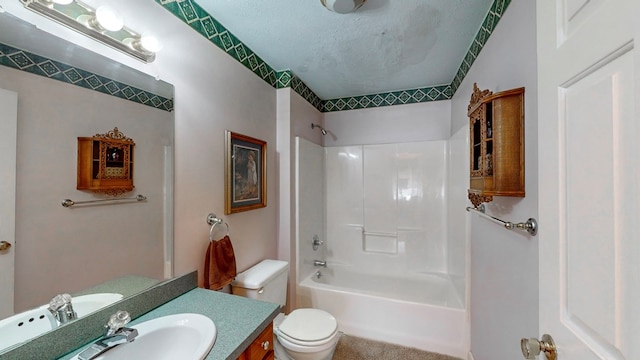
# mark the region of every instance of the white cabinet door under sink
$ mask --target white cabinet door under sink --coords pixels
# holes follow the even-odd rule
[[[640,102],[637,66],[640,58],[635,41],[640,40],[638,20],[640,7],[637,0],[541,0],[537,2],[539,153],[539,254],[540,334],[550,334],[556,342],[558,360],[627,359],[640,359],[640,313],[637,309],[640,297],[640,239],[638,227],[640,223]]]

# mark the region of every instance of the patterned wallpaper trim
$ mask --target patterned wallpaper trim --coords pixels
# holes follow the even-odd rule
[[[462,62],[451,84],[452,92],[454,94],[466,76],[469,70],[498,24],[504,13],[511,2],[511,0],[495,0],[491,7]]]
[[[8,67],[53,79],[95,91],[166,111],[173,111],[173,99],[168,98],[119,82],[115,80],[74,67],[70,65],[35,54],[1,43],[0,44],[0,65]]]
[[[156,0],[156,2],[188,25],[194,30],[206,38],[212,43],[249,69],[255,74],[275,88],[276,86],[276,71],[214,18],[193,0]]]

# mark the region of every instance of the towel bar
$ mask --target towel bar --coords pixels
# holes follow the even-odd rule
[[[134,198],[124,198],[102,199],[94,200],[78,201],[74,201],[70,199],[66,199],[61,202],[62,207],[68,207],[66,208],[76,205],[89,204],[94,203],[105,202],[109,202],[132,201],[143,201],[147,200],[147,197],[143,195],[138,195]]]
[[[514,223],[502,220],[498,218],[492,216],[485,213],[485,208],[483,203],[478,208],[468,207],[465,209],[468,211],[472,211],[476,213],[482,217],[489,219],[493,222],[503,226],[507,229],[512,230],[518,230],[527,231],[530,235],[534,236],[537,234],[538,226],[537,221],[533,218],[529,218],[526,222]]]
[[[230,233],[230,229],[228,223],[217,217],[215,213],[209,213],[207,217],[207,223],[211,226],[210,230],[209,235],[210,242],[213,241],[213,231],[216,225],[218,225],[224,223],[227,229],[226,235],[228,236]]]

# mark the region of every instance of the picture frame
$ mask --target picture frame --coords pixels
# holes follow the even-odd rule
[[[266,160],[267,142],[255,138],[226,130],[225,135],[225,215],[267,207],[266,178]]]

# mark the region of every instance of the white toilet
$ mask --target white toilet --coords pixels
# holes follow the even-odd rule
[[[324,310],[304,308],[295,310],[285,317],[281,312],[274,321],[274,344],[276,360],[328,360],[332,358],[341,333],[338,330],[336,318]],[[236,279],[232,282],[232,290],[233,294],[279,304],[282,308],[286,304],[288,269],[287,261],[269,260],[264,260],[249,269],[237,275]]]

